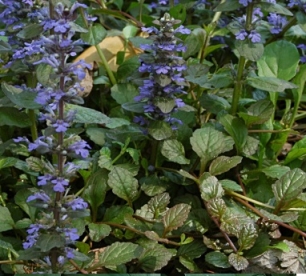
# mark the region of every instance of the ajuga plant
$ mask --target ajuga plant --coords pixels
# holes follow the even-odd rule
[[[141,61],[139,72],[148,74],[143,81],[143,85],[139,88],[140,92],[139,96],[135,97],[135,101],[144,103],[143,109],[146,116],[136,116],[134,121],[140,125],[148,127],[158,121],[165,122],[170,125],[172,129],[176,129],[182,122],[172,116],[177,109],[184,106],[184,102],[181,98],[185,93],[184,88],[185,80],[182,74],[186,67],[183,58],[179,55],[187,49],[176,35],[179,34],[189,34],[190,30],[181,25],[177,26],[181,21],[173,19],[167,12],[161,19],[153,22],[158,28],[154,27],[142,28],[142,30],[150,34],[151,44],[145,44],[141,45],[142,49],[148,52],[140,57]]]
[[[41,130],[37,138],[20,137],[13,140],[19,143],[25,143],[32,154],[44,155],[37,180],[37,187],[32,189],[33,194],[26,199],[29,204],[40,208],[38,219],[30,225],[27,231],[27,236],[23,244],[24,252],[23,259],[36,259],[41,261],[40,270],[47,272],[60,272],[67,261],[75,257],[74,243],[79,237],[76,229],[72,227],[71,222],[74,218],[88,215],[87,204],[82,198],[69,195],[69,182],[79,168],[74,160],[88,158],[90,146],[78,136],[67,132],[75,116],[75,111],[66,109],[67,103],[82,103],[82,99],[77,95],[82,89],[80,82],[85,76],[85,68],[91,68],[84,61],[71,62],[72,58],[81,50],[82,41],[73,38],[78,31],[74,22],[78,15],[78,9],[85,9],[86,5],[75,2],[70,8],[61,3],[44,7],[33,9],[30,14],[37,27],[41,27],[42,34],[30,42],[19,41],[18,45],[12,48],[13,53],[11,62],[6,67],[14,66],[14,62],[20,60],[30,63],[29,68],[36,66],[41,66],[50,73],[50,77],[43,83],[38,82],[35,87],[20,86],[21,88],[35,95],[35,102],[41,106],[41,111],[39,115],[39,121],[47,127]],[[25,3],[13,1],[4,5],[10,5],[5,11],[12,16],[11,12],[19,13],[18,8]],[[19,27],[18,21],[7,21],[7,25],[15,24],[13,30]],[[26,4],[31,7],[35,4],[28,0]]]

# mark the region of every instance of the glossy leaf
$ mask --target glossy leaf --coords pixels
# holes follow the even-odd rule
[[[195,240],[190,243],[182,245],[178,250],[177,253],[178,256],[184,256],[188,257],[192,259],[199,258],[205,251],[206,253],[207,248],[202,241],[196,240]]]
[[[216,217],[220,218],[225,212],[227,207],[224,201],[221,197],[217,197],[210,199],[207,203],[207,207],[210,214]]]
[[[114,166],[109,174],[108,184],[112,189],[113,193],[117,195],[119,197],[127,201],[129,205],[131,205],[133,201],[137,199],[138,195],[138,182],[128,170],[115,166],[115,168]]]
[[[191,208],[191,206],[187,204],[182,203],[176,205],[168,210],[165,214],[162,220],[165,228],[165,232],[167,233],[178,228],[183,225],[187,218]]]
[[[277,181],[272,185],[272,189],[275,196],[276,201],[280,204],[284,204],[289,201],[295,199],[306,187],[306,173],[301,170],[302,169],[295,168],[285,174]]]
[[[154,218],[158,218],[160,214],[161,214],[166,211],[167,207],[170,202],[170,197],[168,193],[163,193],[158,195],[157,195],[150,199],[150,200],[147,205],[148,205],[148,207],[154,215]]]
[[[276,164],[266,168],[262,169],[262,172],[266,175],[272,178],[277,178],[277,179],[281,178],[284,174],[290,171],[290,169],[289,167]]]
[[[210,252],[205,255],[205,261],[210,264],[211,264],[216,267],[224,268],[228,268],[231,267],[230,263],[228,262],[228,258],[224,253],[216,251],[212,252]]]
[[[173,132],[173,131],[169,125],[169,124],[163,121],[154,121],[150,126],[148,130],[149,134],[156,140],[164,140],[172,136]]]
[[[137,257],[138,257],[140,248],[139,246],[130,242],[115,242],[109,246],[105,247],[103,251],[99,254],[98,260],[98,264],[103,267],[106,266],[115,266],[126,263]]]
[[[224,191],[221,184],[219,183],[217,178],[214,176],[209,176],[200,183],[200,185],[201,197],[206,201],[218,197],[222,197],[224,193]]]
[[[221,132],[209,126],[204,128],[198,129],[194,132],[190,140],[192,147],[192,149],[196,152],[199,157],[207,162],[215,158],[220,154],[224,152],[228,151],[232,149],[233,141],[231,138],[226,136]]]
[[[258,234],[254,225],[255,224],[250,223],[243,226],[238,234],[238,243],[240,247],[239,250],[243,250],[250,249],[254,244],[255,243],[258,236]]]
[[[162,155],[166,157],[169,161],[172,161],[179,164],[189,164],[190,162],[185,156],[185,152],[183,144],[177,140],[173,139],[169,140],[165,140],[162,145],[161,150]]]
[[[209,168],[209,171],[211,175],[218,175],[226,172],[240,164],[242,160],[242,157],[238,156],[229,157],[225,156],[220,156],[213,160]]]
[[[239,192],[243,192],[243,191],[240,185],[234,181],[226,179],[219,181],[222,186],[225,190],[235,191]]]

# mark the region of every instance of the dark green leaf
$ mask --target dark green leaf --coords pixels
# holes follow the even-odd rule
[[[11,46],[6,42],[2,40],[0,40],[0,54],[6,54],[11,52]]]
[[[190,64],[192,65],[188,66],[187,73],[185,78],[186,80],[195,84],[197,84],[202,87],[203,85],[204,87],[207,81],[207,74],[209,70],[209,68],[207,65],[201,64]],[[192,34],[186,39],[187,41],[191,35],[192,37]]]
[[[82,40],[87,43],[91,45],[96,45],[103,41],[107,34],[107,32],[103,26],[99,23],[89,27],[89,29],[87,33],[82,33],[81,36]]]
[[[109,225],[103,224],[90,223],[88,224],[89,232],[89,237],[90,237],[92,241],[97,242],[101,241],[103,239],[109,235],[111,231],[111,227]]]
[[[169,14],[174,18],[181,21],[183,23],[185,21],[186,15],[186,9],[185,5],[181,4],[178,4],[174,5],[174,6],[170,8]]]
[[[17,37],[18,37],[22,39],[27,40],[35,38],[38,38],[41,34],[43,30],[43,28],[41,24],[27,24],[17,33]]]
[[[11,216],[11,214],[8,208],[6,207],[0,206],[0,232],[1,232],[13,229],[15,224]]]
[[[145,194],[149,196],[154,196],[162,193],[166,191],[169,186],[169,184],[165,181],[163,181],[159,178],[154,175],[147,177],[141,179],[141,190],[144,191]]]
[[[29,196],[33,194],[29,189],[20,189],[15,195],[14,199],[16,204],[30,217],[32,221],[34,221],[37,208],[34,207],[30,205],[26,202]]]
[[[185,152],[184,147],[182,143],[176,140],[172,139],[173,140],[167,140],[163,141],[162,147],[161,150],[162,155],[166,157],[169,161],[172,161],[179,164],[189,164],[190,162],[189,160],[185,158]]]
[[[29,227],[32,223],[33,222],[29,219],[27,218],[23,218],[25,219],[19,220],[17,221],[15,225],[15,228],[18,229],[24,229]]]
[[[114,85],[111,89],[111,96],[115,99],[118,104],[132,103],[134,102],[134,98],[139,94],[139,92],[135,86],[131,84],[127,83],[121,83],[123,84],[118,84]]]
[[[83,194],[84,199],[90,204],[92,211],[93,215],[96,216],[98,211],[99,206],[104,202],[105,197],[107,189],[107,187],[108,171],[101,169],[92,174],[89,178],[85,188]]]
[[[242,148],[242,154],[245,156],[251,156],[256,153],[256,152],[258,148],[259,142],[260,141],[255,138],[250,136],[247,136],[245,145]]]
[[[248,258],[252,258],[261,254],[267,250],[270,243],[270,239],[268,234],[263,232],[259,232],[258,235],[258,236],[252,248],[244,252],[244,255]]]
[[[49,84],[52,71],[53,71],[53,69],[51,65],[44,63],[42,63],[38,65],[36,69],[36,76],[39,83],[45,86],[47,86]]]
[[[177,253],[178,256],[184,256],[188,257],[192,259],[199,258],[205,251],[206,253],[207,248],[202,241],[196,240],[195,240],[190,243],[182,245],[178,250]]]
[[[248,130],[242,119],[238,118],[235,117],[229,114],[226,114],[222,116],[221,115],[220,120],[221,124],[223,125],[225,129],[231,136],[234,140],[235,142],[235,146],[238,154],[240,154],[247,140],[248,132]]]
[[[225,156],[220,156],[215,159],[212,162],[209,168],[209,171],[211,175],[218,175],[228,171],[236,166],[241,163],[242,159],[242,157],[238,156],[229,157]]]
[[[262,170],[263,173],[272,178],[277,178],[277,179],[281,178],[284,174],[288,172],[290,169],[289,167],[276,164],[269,167],[267,167],[263,169]]]
[[[194,273],[195,272],[201,272],[201,271],[193,260],[189,257],[183,256],[179,256],[179,260],[181,264],[185,266],[189,271]]]
[[[104,216],[103,221],[116,223],[118,224],[122,224],[127,216],[128,217],[129,217],[134,214],[134,212],[132,208],[124,205],[114,205],[108,208],[107,208]]]
[[[235,253],[231,253],[228,258],[229,263],[237,270],[239,271],[243,270],[247,268],[249,264],[248,260],[244,257],[240,255]]]
[[[222,187],[226,190],[234,191],[243,192],[243,191],[240,185],[238,184],[234,181],[226,179],[222,180],[220,180],[219,183],[221,183]]]
[[[140,248],[138,245],[128,242],[123,243],[119,242],[116,242],[111,245],[104,248],[104,249],[99,255],[98,264],[103,267],[104,266],[114,266],[127,263],[128,262],[137,257],[138,257]]]
[[[48,252],[53,248],[61,248],[65,246],[65,238],[62,236],[58,234],[40,234],[38,239],[36,243],[40,248],[41,251],[44,252]]]
[[[148,131],[151,136],[155,139],[161,141],[159,140],[164,140],[172,136],[173,132],[173,131],[169,124],[163,121],[154,121],[149,127]]]
[[[168,210],[163,218],[163,222],[165,229],[166,233],[176,229],[181,226],[183,225],[187,218],[191,208],[191,206],[187,204],[182,203],[176,205]]]
[[[231,137],[226,136],[221,132],[209,126],[204,128],[198,129],[194,132],[192,138],[191,136],[190,140],[192,147],[192,149],[196,152],[199,157],[207,162],[215,158],[220,154],[224,152],[228,151],[232,149],[233,141]]]
[[[0,126],[5,126],[3,125],[11,126],[15,126],[23,128],[24,127],[29,127],[31,124],[31,122],[28,116],[25,112],[22,112],[16,108],[10,107],[0,107]]]
[[[16,105],[21,108],[34,109],[38,109],[42,106],[35,102],[35,100],[37,94],[36,93],[28,91],[24,91],[23,89],[15,87],[4,82],[2,82],[1,85],[2,90],[5,94],[10,100],[10,101]]]
[[[267,12],[281,14],[291,16],[293,15],[291,11],[289,10],[284,6],[276,3],[268,2],[260,2],[259,5],[261,8]]]
[[[214,114],[218,114],[220,111],[229,110],[231,106],[227,100],[223,98],[213,94],[203,94],[200,99],[201,106],[207,110],[207,111],[212,113]]]
[[[264,52],[264,48],[263,44],[259,43],[254,43],[249,40],[245,40],[241,41],[242,40],[236,40],[235,42],[235,46],[240,56],[242,56],[251,61],[256,61],[262,56]]]
[[[293,43],[284,40],[280,40],[267,45],[264,50],[264,54],[261,59],[257,61],[258,71],[258,75],[261,77],[268,77],[273,78],[273,77],[288,81],[294,77],[296,73],[300,58],[298,51],[296,47]],[[284,90],[269,90],[274,91],[280,92]],[[291,58],[283,58],[287,56]],[[296,88],[294,87],[286,87],[289,88]],[[260,88],[259,86],[255,88]]]
[[[239,112],[238,114],[245,122],[248,127],[253,124],[261,124],[269,120],[274,111],[274,107],[271,101],[266,99],[262,99],[264,100],[260,100],[253,104],[248,108],[246,113],[244,112]]]
[[[138,56],[134,56],[126,60],[121,64],[120,65],[117,70],[117,77],[119,81],[124,81],[135,72],[138,68],[140,64]]]
[[[0,169],[3,169],[9,167],[14,166],[18,160],[17,158],[11,157],[2,157],[4,158],[0,158]]]
[[[96,144],[100,146],[103,146],[105,142],[105,133],[104,129],[98,128],[87,128],[86,131],[86,133],[92,141]]]
[[[125,200],[131,205],[133,201],[137,199],[139,193],[138,192],[138,182],[129,171],[123,168],[117,167],[115,165],[115,168],[114,166],[109,174],[108,184],[112,189],[113,193],[117,195],[119,197]]]
[[[210,264],[214,265],[216,267],[224,268],[228,268],[232,266],[229,264],[227,256],[224,253],[216,251],[214,252],[209,252],[209,253],[205,255],[205,261]]]

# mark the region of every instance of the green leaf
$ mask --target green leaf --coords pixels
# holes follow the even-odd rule
[[[201,272],[201,271],[196,264],[191,258],[184,256],[179,256],[179,262],[189,270],[189,271],[194,273],[195,272]]]
[[[155,139],[161,141],[159,140],[164,140],[172,136],[173,132],[173,131],[169,124],[163,121],[156,121],[151,124],[150,125],[148,131],[151,136]]]
[[[87,128],[86,130],[86,134],[89,136],[90,140],[91,140],[96,144],[100,146],[103,146],[105,143],[105,133],[104,129],[98,128]]]
[[[139,68],[140,62],[138,56],[134,56],[126,60],[121,64],[120,65],[117,70],[117,77],[119,81],[124,81],[135,72]],[[136,93],[135,97],[137,95]],[[130,85],[129,83],[128,85]]]
[[[243,191],[240,185],[238,184],[234,181],[226,179],[222,180],[219,181],[219,182],[225,190],[235,191],[242,192],[243,192]]]
[[[51,73],[52,75],[53,67],[51,65],[44,63],[42,63],[38,65],[36,69],[36,73],[37,81],[41,84],[45,86],[49,85],[50,81]]]
[[[299,71],[293,80],[293,83],[296,84],[298,88],[296,89],[292,89],[292,91],[294,102],[295,105],[299,106],[299,104],[303,95],[306,79],[306,64],[304,64],[299,67]]]
[[[116,242],[111,245],[106,247],[105,247],[103,251],[99,254],[98,261],[98,265],[103,267],[108,266],[114,266],[127,263],[133,259],[138,257],[140,248],[138,245],[128,242],[123,243],[119,242]]]
[[[248,127],[252,125],[253,124],[261,124],[269,120],[274,111],[274,107],[271,101],[266,99],[262,99],[264,100],[260,100],[253,104],[248,108],[246,113],[244,112],[239,112],[238,114],[245,122],[247,126]]]
[[[169,183],[165,181],[162,180],[154,175],[147,177],[141,179],[141,190],[144,191],[145,194],[149,196],[154,196],[162,193],[166,191],[169,187]]]
[[[224,268],[228,268],[232,266],[229,264],[227,256],[223,253],[222,252],[214,251],[215,252],[210,252],[205,255],[205,261],[210,264],[214,265],[216,267]]]
[[[249,249],[254,245],[256,240],[258,236],[258,234],[255,228],[254,224],[250,223],[245,225],[241,228],[238,234],[238,243],[240,247],[239,249],[240,251],[244,250]]]
[[[235,117],[229,114],[226,114],[222,116],[221,115],[220,120],[221,124],[223,125],[225,129],[231,136],[234,140],[235,142],[235,146],[238,154],[240,154],[247,140],[248,132],[248,130],[242,119],[238,118]]]
[[[135,86],[131,84],[127,83],[122,83],[114,85],[111,89],[111,95],[113,99],[115,99],[118,104],[132,103],[134,102],[134,98],[139,94],[139,92]]]
[[[239,271],[243,270],[247,268],[249,264],[248,260],[244,257],[240,255],[235,253],[231,253],[228,258],[229,263],[237,270]]]
[[[249,85],[255,88],[270,92],[282,92],[286,89],[291,89],[296,88],[298,87],[294,84],[290,82],[284,81],[284,80],[273,77],[247,77],[246,82]]]
[[[207,201],[216,197],[222,197],[224,193],[224,191],[221,184],[219,183],[217,178],[214,176],[210,176],[206,178],[200,183],[199,189],[200,187],[201,197],[206,201]]]
[[[221,197],[215,197],[213,198],[212,198],[208,201],[207,206],[208,209],[210,214],[211,215],[218,218],[221,218],[225,212],[227,207],[224,201]]]
[[[246,142],[242,149],[242,154],[245,156],[249,157],[256,153],[257,150],[259,145],[259,140],[253,137],[249,136],[247,136]]]
[[[11,157],[2,157],[4,158],[0,158],[0,170],[8,167],[14,166],[18,160],[17,158]]]
[[[258,71],[258,75],[261,77],[273,77],[288,81],[293,78],[296,74],[298,65],[300,60],[300,56],[296,47],[293,43],[283,40],[280,40],[267,45],[264,50],[264,54],[261,59],[257,61]],[[280,92],[284,90],[271,90],[269,91],[278,91]],[[289,58],[283,58],[285,57],[291,57]]]
[[[209,168],[209,171],[211,175],[218,175],[228,171],[236,166],[241,163],[242,159],[242,157],[238,156],[229,157],[225,156],[219,156],[211,162],[211,164]]]
[[[89,27],[89,29],[87,33],[81,33],[81,39],[85,42],[91,45],[96,45],[103,41],[107,34],[107,32],[103,26],[99,23]]]
[[[74,110],[76,113],[74,120],[74,122],[78,123],[91,124],[106,124],[110,122],[110,118],[108,117],[104,114],[100,112],[93,109],[80,106],[71,104],[66,104],[66,111]]]
[[[138,182],[128,170],[119,167],[114,166],[109,174],[108,184],[112,189],[113,193],[117,195],[119,197],[127,201],[130,206],[131,206],[132,202],[137,199],[139,194],[138,191]]]
[[[144,107],[145,103],[141,102],[128,102],[123,104],[122,103],[122,108],[125,110],[132,112],[139,113],[143,113],[144,111]]]
[[[154,105],[156,105],[164,114],[169,113],[173,110],[176,105],[176,104],[175,100],[171,98],[161,97],[155,97],[153,101]]]
[[[8,208],[6,207],[0,206],[0,232],[1,232],[13,229],[15,224],[11,216],[11,214]]]
[[[15,126],[23,128],[24,127],[29,127],[31,124],[31,122],[28,116],[25,112],[22,112],[16,108],[10,107],[0,107],[0,126],[6,126],[4,125],[11,126]]]
[[[286,253],[290,252],[290,248],[289,245],[282,241],[280,242],[279,242],[276,244],[269,246],[269,248],[278,249],[283,251],[284,252],[288,252]]]
[[[296,168],[295,168],[285,174],[277,181],[272,185],[272,189],[275,196],[276,201],[280,204],[284,205],[287,202],[296,198],[306,187],[306,173],[301,170],[302,169]]]
[[[17,37],[18,37],[24,40],[30,40],[28,39],[38,38],[41,34],[43,30],[43,28],[41,24],[27,24],[17,33]]]
[[[164,232],[167,233],[178,228],[183,225],[187,218],[191,208],[191,206],[187,204],[182,203],[176,205],[168,210],[163,218],[163,223],[165,228]]]
[[[189,160],[185,158],[185,152],[184,147],[182,143],[174,139],[170,139],[172,140],[167,140],[163,141],[161,151],[162,155],[166,157],[169,161],[172,161],[179,164],[189,164],[190,162]]]
[[[25,219],[18,220],[15,225],[15,228],[18,229],[24,229],[29,227],[32,223],[33,222],[29,219],[27,218],[23,218]]]
[[[148,208],[153,214],[154,215],[153,218],[157,219],[160,215],[160,214],[164,213],[167,209],[167,207],[170,202],[170,197],[168,193],[164,193],[157,195],[150,199],[148,203],[147,204]]]
[[[248,258],[252,258],[257,256],[260,255],[267,250],[270,243],[271,242],[268,233],[263,232],[259,232],[258,235],[258,236],[252,248],[244,252],[244,256]]]
[[[186,69],[187,73],[185,78],[186,80],[195,84],[197,84],[202,87],[203,85],[204,87],[207,81],[207,74],[209,70],[209,68],[207,65],[201,64],[192,64]],[[186,41],[192,37],[192,34],[187,37]],[[194,46],[195,45],[191,46],[194,47]]]
[[[96,217],[98,210],[99,207],[104,201],[107,190],[108,171],[104,170],[105,169],[100,169],[91,175],[89,178],[83,193],[84,198],[89,204],[91,206],[92,214]]]
[[[263,55],[264,51],[265,48],[264,48],[263,44],[259,43],[254,43],[247,39],[247,40],[240,41],[242,40],[236,40],[235,43],[235,47],[239,53],[240,56],[242,56],[251,61],[256,61]]]
[[[233,141],[231,137],[226,136],[221,132],[217,130],[210,126],[204,128],[198,129],[194,132],[192,138],[191,136],[190,140],[192,147],[192,149],[196,152],[199,157],[207,162],[215,158],[220,154],[224,152],[228,151],[232,149]]]
[[[20,189],[15,195],[14,200],[17,205],[29,216],[32,221],[34,221],[37,208],[30,205],[26,202],[29,196],[33,194],[33,192],[28,189]]]
[[[37,246],[41,248],[39,249],[43,252],[48,252],[53,248],[61,248],[65,246],[65,238],[62,236],[58,234],[52,234],[48,233],[50,234],[40,234],[38,239],[36,243]]]
[[[89,232],[89,236],[93,242],[99,242],[110,234],[111,230],[111,228],[109,225],[103,224],[90,223],[88,224]]]
[[[6,256],[4,257],[8,257],[8,254],[11,253],[16,257],[20,256],[19,255],[14,249],[11,243],[7,242],[3,240],[0,240],[0,248],[2,252],[1,253],[4,251]],[[0,254],[1,258],[4,255]]]
[[[37,95],[36,93],[24,90],[8,84],[2,81],[1,86],[2,90],[6,96],[10,99],[10,101],[16,105],[21,108],[34,109],[38,109],[42,106],[35,102],[35,99]]]
[[[222,111],[227,110],[229,110],[231,106],[227,100],[223,98],[213,94],[202,94],[202,97],[201,95],[200,100],[201,106],[209,112],[214,113],[212,114],[217,114]]]
[[[108,208],[107,208],[104,216],[103,221],[116,223],[117,224],[122,224],[125,220],[126,217],[129,217],[133,215],[134,213],[133,209],[130,207],[123,205],[114,205]]]
[[[303,138],[294,144],[292,148],[287,155],[285,159],[284,164],[287,164],[302,156],[306,154],[306,137]]]
[[[289,171],[290,171],[290,169],[289,167],[276,164],[269,167],[267,167],[261,170],[264,174],[272,178],[276,178],[277,179],[281,178],[283,175]]]
[[[207,248],[202,241],[196,240],[195,240],[190,243],[182,245],[178,250],[177,253],[178,256],[184,256],[188,257],[192,259],[199,258],[205,251],[206,253]]]
[[[99,151],[100,155],[98,159],[98,164],[100,168],[104,168],[108,170],[111,170],[113,166],[112,161],[111,155],[111,151],[108,147],[104,147]]]
[[[172,17],[176,19],[182,21],[180,22],[184,22],[186,17],[186,9],[185,5],[181,4],[178,4],[174,5],[174,6],[170,8],[169,13],[171,16]]]
[[[12,52],[11,51],[11,46],[6,42],[2,40],[0,40],[0,54],[4,54]]]
[[[271,13],[275,13],[285,15],[291,16],[293,15],[291,11],[289,10],[284,6],[276,3],[260,2],[258,6],[260,7],[267,12]]]
[[[138,260],[138,264],[140,268],[146,272],[152,273],[151,272],[159,270],[168,264],[173,255],[171,251],[167,249],[163,246],[159,244],[155,244],[154,247],[148,248],[145,249],[139,257]]]

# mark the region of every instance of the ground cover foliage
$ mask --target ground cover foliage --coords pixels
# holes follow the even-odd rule
[[[306,61],[306,3],[302,0],[279,1],[265,0],[186,1],[76,1],[45,1],[19,0],[15,1],[0,1],[1,35],[0,45],[1,65],[0,114],[0,259],[1,273],[179,273],[305,273],[306,201],[306,177],[305,168],[306,140],[304,136]]]

